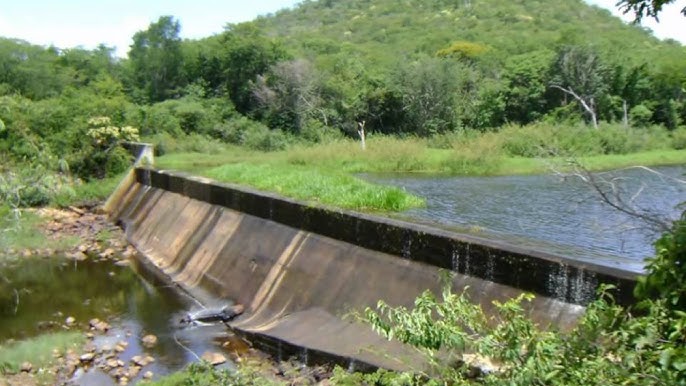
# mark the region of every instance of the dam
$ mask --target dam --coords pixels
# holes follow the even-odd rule
[[[418,295],[427,288],[439,294],[441,271],[453,271],[452,285],[455,293],[464,291],[488,313],[494,301],[505,301],[526,291],[537,295],[530,305],[529,315],[541,325],[567,329],[573,326],[602,282],[616,286],[614,294],[619,304],[630,304],[637,273],[575,260],[565,257],[407,222],[300,202],[246,188],[180,173],[136,166],[119,186],[105,206],[111,217],[125,229],[128,240],[137,248],[144,263],[199,299],[229,299],[245,306],[245,313],[230,324],[232,328],[253,340],[259,348],[296,356],[307,364],[324,361],[344,364],[350,369],[376,368],[405,369],[413,361],[412,352],[398,342],[389,342],[349,315],[384,300],[391,306],[411,306]]]

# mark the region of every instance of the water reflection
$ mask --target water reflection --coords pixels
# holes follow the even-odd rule
[[[550,175],[487,177],[422,177],[402,175],[387,176],[367,175],[366,178],[374,182],[400,186],[427,199],[427,207],[408,211],[402,214],[417,221],[430,222],[483,236],[504,239],[514,243],[609,265],[618,266],[636,271],[642,270],[644,258],[653,255],[652,244],[658,234],[643,223],[602,203],[592,189],[577,178],[562,178]],[[617,181],[629,201],[635,193],[632,203],[657,215],[674,219],[679,215],[678,204],[686,200],[686,186],[642,169],[629,169],[604,175],[607,179],[619,177]],[[662,167],[655,169],[669,177],[683,178],[686,167]]]
[[[221,351],[221,345],[232,339],[224,325],[205,326],[201,328],[181,329],[179,323],[180,318],[192,305],[190,299],[179,296],[179,292],[160,283],[145,280],[130,268],[117,266],[110,262],[74,261],[52,257],[46,258],[16,259],[0,261],[0,345],[10,339],[18,340],[32,337],[45,332],[61,330],[66,318],[72,315],[83,329],[91,318],[105,319],[112,323],[112,328],[106,336],[97,336],[94,342],[98,347],[107,346],[114,347],[120,340],[129,343],[120,358],[127,363],[133,356],[144,352],[153,356],[157,360],[144,369],[158,375],[167,374],[180,369],[206,351]],[[151,333],[159,339],[153,348],[144,348],[141,344],[141,337]],[[89,384],[102,373],[92,372],[83,375],[79,384]]]

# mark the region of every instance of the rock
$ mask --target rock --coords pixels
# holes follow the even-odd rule
[[[65,319],[65,323],[68,327],[72,327],[75,323],[76,320],[75,319],[73,316],[70,316]]]
[[[81,244],[80,246],[79,244],[78,251],[83,253],[87,252],[89,248],[87,248],[89,247],[83,244]]]
[[[201,359],[213,365],[214,366],[222,364],[226,362],[227,361],[226,357],[222,354],[217,352],[209,352],[209,351],[204,353],[201,357]]]
[[[135,366],[130,366],[128,372],[131,378],[134,378],[139,374],[142,367],[133,365]]]
[[[90,352],[80,356],[79,358],[81,362],[89,362],[93,361],[95,357],[95,353],[91,352]]]
[[[135,365],[140,367],[144,367],[147,363],[144,362],[144,357],[140,355],[136,355],[132,357],[130,361]]]
[[[88,331],[85,335],[87,339],[93,339],[95,335],[93,333],[89,332]]]
[[[146,365],[151,363],[155,362],[155,358],[153,358],[153,357],[149,355],[144,358],[144,362]]]
[[[103,251],[104,252],[99,253],[99,257],[104,259],[108,259],[112,257],[115,253],[114,249],[110,248],[108,248]]]
[[[84,347],[84,351],[88,353],[95,353],[97,349],[96,345],[91,342],[88,342]]]
[[[142,344],[147,347],[152,347],[156,345],[158,340],[158,338],[154,335],[150,334],[145,336],[142,338]]]
[[[122,254],[122,255],[124,258],[128,258],[134,256],[136,253],[136,249],[132,246],[128,245]]]
[[[31,250],[30,249],[26,249],[22,251],[21,256],[27,258],[27,257],[31,257],[33,254]]]
[[[82,261],[87,259],[88,257],[85,253],[81,251],[78,251],[67,255],[67,258],[78,261]]]
[[[32,371],[33,367],[33,366],[30,362],[26,361],[27,362],[23,362],[20,367],[20,371],[23,372],[28,373]]]
[[[105,332],[109,330],[111,326],[106,322],[98,320],[100,319],[94,318],[89,321],[89,325],[91,329],[100,332]]]
[[[129,378],[125,376],[122,376],[119,380],[119,385],[127,385],[129,381]]]
[[[120,360],[118,360],[114,358],[110,359],[108,359],[105,364],[106,364],[107,367],[114,369],[119,367],[123,367],[124,363]]]
[[[152,379],[153,375],[154,375],[153,372],[149,371],[146,371],[143,375],[143,379],[149,380]]]
[[[113,264],[120,266],[126,266],[130,265],[130,261],[128,260],[119,260]]]

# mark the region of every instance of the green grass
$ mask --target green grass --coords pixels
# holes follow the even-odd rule
[[[329,170],[293,165],[282,165],[276,164],[264,165],[244,163],[235,163],[221,166],[201,173],[205,176],[221,181],[228,181],[246,185],[259,189],[275,192],[288,197],[340,207],[358,210],[375,211],[401,211],[409,208],[425,205],[423,200],[398,188],[375,185],[346,174]]]
[[[0,256],[11,249],[18,251],[26,249],[40,249],[48,247],[55,250],[62,250],[77,246],[80,241],[77,236],[61,237],[54,239],[48,239],[41,230],[41,226],[47,221],[31,211],[24,209],[15,212],[5,205],[0,205]]]
[[[681,165],[686,164],[686,151],[682,150],[655,150],[628,154],[612,154],[604,155],[584,156],[573,159],[591,171],[602,171],[640,165],[645,166],[652,166]],[[502,163],[496,171],[491,174],[500,175],[515,175],[538,174],[550,173],[554,167],[557,170],[564,170],[571,159],[567,157],[537,158],[509,157],[503,159]]]
[[[371,211],[399,211],[423,205],[423,200],[398,189],[370,184],[350,175],[356,173],[418,173],[452,175],[494,175],[539,174],[549,173],[553,170],[564,170],[570,158],[566,157],[532,158],[505,156],[499,145],[499,139],[493,135],[488,134],[465,141],[453,143],[449,149],[428,148],[426,140],[416,138],[404,139],[389,137],[369,138],[367,149],[363,151],[356,140],[340,140],[318,145],[297,145],[285,151],[267,153],[236,148],[220,154],[184,153],[166,155],[156,160],[157,168],[182,170],[219,180],[241,184],[293,198],[351,209]],[[592,171],[606,170],[636,165],[654,166],[686,163],[686,151],[664,149],[617,155],[596,155],[577,157],[577,161]]]
[[[23,210],[18,212],[14,212],[6,206],[0,206],[0,250],[7,251],[12,248],[16,250],[40,248],[44,247],[48,241],[46,237],[38,228],[43,220],[36,214]]]
[[[17,372],[23,362],[29,362],[33,364],[34,368],[40,368],[50,365],[54,359],[52,354],[54,349],[56,349],[63,353],[69,348],[78,347],[85,343],[85,337],[80,332],[58,332],[39,336],[26,340],[20,341],[4,346],[0,346],[0,372]]]
[[[74,184],[70,190],[64,190],[55,195],[51,200],[51,205],[59,207],[64,207],[86,203],[100,202],[106,199],[114,190],[125,174],[123,173],[120,175],[100,180],[95,180],[84,183]]]

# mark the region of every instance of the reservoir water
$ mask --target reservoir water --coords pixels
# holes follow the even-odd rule
[[[401,215],[411,221],[427,223],[484,237],[505,240],[509,242],[579,259],[636,271],[643,270],[645,258],[653,255],[653,243],[660,233],[642,221],[619,211],[604,203],[589,185],[572,176],[564,178],[550,175],[482,177],[447,177],[404,175],[365,175],[364,178],[372,182],[402,187],[410,192],[426,198],[427,206],[405,212]],[[676,219],[683,210],[677,206],[686,200],[685,166],[655,167],[658,174],[642,169],[634,168],[596,174],[599,178],[614,182],[622,198],[634,208],[665,219]]]

